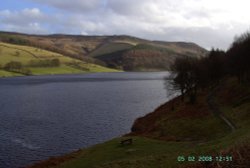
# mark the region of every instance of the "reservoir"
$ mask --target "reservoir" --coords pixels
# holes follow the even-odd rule
[[[168,72],[123,72],[119,73],[99,73],[79,75],[30,76],[26,77],[0,78],[0,168],[14,168],[26,166],[38,161],[46,159],[52,156],[57,156],[74,151],[80,148],[84,148],[122,135],[129,132],[132,125],[135,119],[151,112],[160,105],[167,101],[166,91],[164,85],[164,77],[168,76]]]

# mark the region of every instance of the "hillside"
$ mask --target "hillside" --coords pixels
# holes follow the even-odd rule
[[[249,114],[250,106],[250,89],[249,85],[239,85],[235,78],[225,78],[212,93],[213,106],[218,105],[220,114],[216,114],[213,108],[210,107],[208,101],[211,91],[210,89],[200,90],[198,94],[198,100],[195,105],[191,105],[186,100],[182,102],[180,96],[164,104],[151,113],[141,118],[137,119],[132,128],[132,132],[124,137],[117,138],[107,142],[85,149],[80,150],[62,157],[55,157],[32,166],[33,168],[46,167],[75,168],[86,167],[90,168],[94,167],[107,168],[134,168],[141,167],[145,168],[166,167],[170,168],[173,167],[203,167],[207,166],[212,167],[220,167],[225,168],[230,167],[250,167],[249,145],[250,135],[250,118]],[[194,156],[196,157],[194,162],[190,161],[180,162],[177,161],[178,156]],[[197,161],[199,156],[206,156],[214,158],[213,162]],[[120,141],[129,138],[133,139],[133,145],[120,145]],[[232,129],[221,117],[222,115],[235,125],[236,129]],[[227,160],[215,160],[216,156],[226,156]]]
[[[111,69],[97,65],[85,62],[72,58],[64,56],[64,55],[49,51],[38,48],[21,45],[17,45],[0,42],[0,76],[3,77],[12,76],[33,75],[56,74],[82,73],[89,72],[106,72],[117,71],[112,69]]]
[[[249,57],[250,31],[235,39],[228,51],[215,50],[211,50],[207,56],[200,59],[189,57],[183,57],[176,59],[173,65],[173,78],[167,79],[166,85],[169,93],[173,89],[175,95],[177,89],[180,95],[157,108],[154,112],[150,113],[143,117],[137,119],[134,123],[129,134],[89,148],[80,150],[65,156],[53,158],[34,165],[33,168],[46,167],[75,168],[81,167],[96,168],[163,168],[173,168],[177,167],[184,168],[201,168],[205,167],[214,168],[242,167],[246,168],[250,167],[250,103],[250,76]],[[186,47],[188,44],[178,43]]]
[[[151,41],[125,35],[117,36],[93,36],[71,35],[59,35],[61,34],[53,35],[29,35],[16,33],[0,32],[0,41],[14,44],[27,45],[55,52],[68,56],[86,61],[86,62],[95,63],[102,65],[106,65],[111,68],[122,69],[128,71],[138,71],[161,70],[169,70],[169,66],[175,58],[184,56],[201,57],[205,55],[207,51],[201,47],[193,43],[181,42],[171,42]]]

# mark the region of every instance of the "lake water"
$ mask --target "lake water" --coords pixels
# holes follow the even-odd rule
[[[25,166],[40,160],[46,159],[51,156],[58,156],[66,153],[111,139],[129,132],[132,125],[135,119],[152,111],[167,100],[165,91],[163,78],[167,76],[168,72],[136,73],[137,72],[125,73],[101,73],[81,75],[32,76],[28,77],[0,78],[0,168],[13,168]]]

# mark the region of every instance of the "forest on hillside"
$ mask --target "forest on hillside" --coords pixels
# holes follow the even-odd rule
[[[218,84],[220,80],[228,76],[232,76],[237,77],[239,84],[249,84],[250,80],[250,32],[246,32],[239,36],[235,40],[227,51],[216,49],[212,49],[206,57],[199,58],[189,57],[183,57],[177,58],[171,68],[175,75],[175,77],[172,83],[175,89],[180,90],[183,99],[185,94],[188,96],[190,103],[195,103],[198,89],[203,89]]]

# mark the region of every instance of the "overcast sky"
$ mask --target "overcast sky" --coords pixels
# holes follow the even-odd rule
[[[194,42],[208,49],[212,47],[224,49],[227,49],[232,42],[235,36],[249,30],[250,26],[250,1],[246,0],[9,0],[0,2],[0,30],[7,31],[14,31],[33,34],[47,34],[60,33],[71,34],[94,35],[120,35],[124,34],[152,40],[175,41],[183,41]]]

